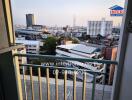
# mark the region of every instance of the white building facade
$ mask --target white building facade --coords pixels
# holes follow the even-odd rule
[[[40,46],[44,45],[39,41],[33,40],[26,40],[16,39],[16,43],[18,44],[22,44],[25,45],[26,49],[26,52],[32,54],[39,54]]]
[[[100,21],[88,21],[87,26],[87,35],[90,35],[92,37],[96,37],[99,33],[101,36],[105,36],[112,33],[112,31],[113,21],[106,21],[104,18]]]

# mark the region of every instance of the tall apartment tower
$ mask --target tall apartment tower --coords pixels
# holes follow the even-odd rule
[[[87,35],[89,35],[93,37],[95,37],[99,34],[103,36],[105,36],[112,33],[112,31],[113,21],[107,21],[103,18],[102,20],[98,21],[88,21],[87,28]]]
[[[27,28],[29,27],[33,27],[31,26],[35,24],[34,18],[34,14],[26,14],[26,20]]]
[[[76,16],[74,14],[73,19],[73,27],[77,26],[76,25]]]

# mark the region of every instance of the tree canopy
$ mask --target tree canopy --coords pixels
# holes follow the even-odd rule
[[[54,37],[48,37],[44,42],[43,48],[42,46],[40,50],[42,53],[44,50],[44,54],[49,55],[55,55],[56,53],[56,49],[57,43],[56,45],[57,39]]]

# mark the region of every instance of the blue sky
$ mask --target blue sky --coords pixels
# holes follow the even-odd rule
[[[109,20],[113,20],[115,25],[121,22],[121,18],[117,17],[110,17],[110,13],[109,8],[112,6],[117,5],[124,6],[124,1],[126,0],[11,0],[12,4],[13,16],[14,24],[25,25],[26,23],[26,19],[25,14],[29,13],[33,13],[35,16],[35,20],[36,24],[40,24],[52,26],[55,25],[61,26],[68,25],[73,25],[73,16],[76,16],[76,25],[83,25],[83,26],[87,24],[87,20],[99,20],[103,17],[107,18]]]

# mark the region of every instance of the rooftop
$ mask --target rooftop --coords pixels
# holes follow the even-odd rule
[[[37,34],[35,35],[42,33],[41,31],[37,31],[33,29],[18,29],[15,31],[19,33],[32,34]]]
[[[116,5],[108,9],[115,10],[123,10],[124,8],[120,6]]]
[[[17,37],[15,42],[18,43],[28,45],[39,45],[40,43],[40,41],[34,40],[19,40]]]
[[[90,54],[96,51],[98,48],[90,46],[82,45],[84,44],[70,44],[66,45],[61,45],[57,47],[64,48],[70,50],[79,51],[77,52],[82,52]]]

